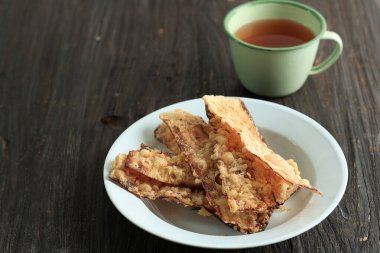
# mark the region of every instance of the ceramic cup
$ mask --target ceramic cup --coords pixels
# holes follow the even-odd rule
[[[342,52],[343,48],[343,44],[339,35],[331,31],[326,31],[326,22],[323,16],[313,8],[297,2],[282,0],[257,0],[259,1],[249,2],[236,7],[227,14],[224,20],[224,27],[226,32],[229,37],[229,42],[232,55],[232,59],[238,76],[241,82],[247,89],[256,94],[271,97],[285,96],[293,93],[300,89],[309,75],[317,74],[329,68],[338,58]],[[241,27],[249,23],[265,19],[284,19],[293,21],[303,25],[310,29],[316,36],[310,41],[293,47],[273,48],[257,46],[244,42],[235,36],[236,31]],[[320,40],[333,40],[336,44],[335,49],[323,62],[313,67]]]

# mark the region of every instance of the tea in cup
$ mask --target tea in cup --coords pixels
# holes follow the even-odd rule
[[[282,0],[260,0],[243,4],[231,10],[224,19],[224,27],[228,36],[234,67],[241,82],[247,89],[256,94],[271,97],[285,96],[293,93],[300,89],[309,75],[317,74],[329,68],[339,57],[343,49],[343,44],[339,35],[331,31],[326,31],[326,22],[323,16],[313,8],[297,2]],[[334,51],[320,64],[313,66],[320,40],[333,40],[336,44]]]

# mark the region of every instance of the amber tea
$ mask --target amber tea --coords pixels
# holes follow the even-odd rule
[[[303,44],[313,39],[315,35],[311,30],[303,25],[296,22],[290,20],[280,19],[270,19],[266,20],[260,20],[252,22],[241,27],[236,31],[235,35],[240,39],[246,42],[257,46],[277,48],[297,46],[298,45]]]

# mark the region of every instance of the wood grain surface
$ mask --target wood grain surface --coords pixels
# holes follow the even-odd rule
[[[141,230],[122,216],[111,203],[104,189],[102,174],[104,159],[111,145],[124,129],[143,116],[166,105],[208,94],[217,94],[258,98],[243,88],[234,72],[222,24],[224,15],[241,1],[131,0],[88,1],[70,0],[65,1],[41,0],[26,1],[16,0],[0,0],[0,252],[223,252],[219,250],[198,249],[166,241]],[[327,129],[341,145],[348,162],[349,180],[346,192],[339,205],[326,220],[304,234],[283,242],[263,247],[227,252],[380,252],[380,246],[380,71],[380,1],[329,0],[302,0],[324,13],[330,29],[340,34],[344,42],[344,52],[339,61],[324,73],[310,77],[303,88],[294,95],[273,99],[261,98],[291,107],[313,118]],[[323,41],[317,62],[331,51],[331,44]]]

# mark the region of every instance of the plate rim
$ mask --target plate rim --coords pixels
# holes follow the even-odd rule
[[[166,110],[170,107],[181,106],[190,103],[199,101],[203,104],[202,98],[197,98],[183,101],[168,105],[151,112],[137,120],[125,129],[113,142],[107,153],[103,169],[103,179],[105,188],[108,196],[115,207],[126,219],[135,225],[149,233],[166,240],[185,245],[196,247],[215,249],[239,249],[269,245],[293,238],[309,230],[321,222],[337,207],[343,196],[347,186],[348,180],[348,168],[346,159],[342,149],[334,137],[319,123],[310,117],[298,111],[287,106],[264,100],[244,97],[228,96],[224,96],[231,98],[239,98],[245,103],[257,103],[277,109],[283,110],[299,118],[318,130],[319,133],[323,135],[336,153],[336,157],[340,165],[341,177],[340,184],[336,193],[330,204],[320,215],[304,226],[290,233],[277,237],[258,242],[257,240],[249,241],[248,237],[256,236],[261,233],[235,236],[227,236],[202,234],[186,230],[166,222],[158,217],[156,218],[160,220],[170,228],[176,230],[183,231],[181,232],[193,237],[201,236],[204,240],[200,243],[195,240],[184,240],[181,238],[174,238],[169,234],[165,234],[149,230],[148,226],[146,226],[129,218],[116,202],[116,200],[112,197],[113,193],[110,184],[115,185],[108,178],[108,168],[107,159],[110,155],[111,151],[118,140],[128,129],[132,128],[141,121],[150,116]],[[244,243],[225,245],[216,245],[211,243],[207,243],[208,239],[214,241],[219,239],[234,238],[234,237],[247,238]]]

